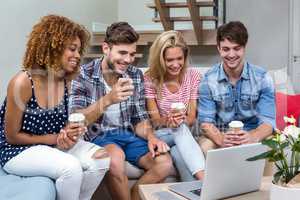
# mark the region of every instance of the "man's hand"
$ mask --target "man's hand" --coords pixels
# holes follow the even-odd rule
[[[253,143],[258,142],[258,140],[250,133],[244,130],[240,130],[236,132],[232,131],[229,131],[224,134],[224,147],[234,146],[239,145]]]
[[[222,134],[223,136],[223,140],[222,147],[231,147],[237,145],[241,144],[240,143],[240,139],[238,135],[232,131],[227,131],[227,132]]]
[[[238,134],[239,140],[239,144],[245,144],[254,143],[258,142],[258,139],[257,139],[253,136],[254,135],[246,131],[242,130],[241,130],[236,134]]]
[[[112,89],[108,94],[109,102],[110,100],[111,104],[115,104],[126,100],[131,96],[133,95],[134,85],[133,87],[132,81],[131,79],[125,78],[119,78],[117,83],[112,87]]]
[[[150,152],[152,156],[153,157],[154,157],[167,152],[170,150],[170,147],[164,142],[160,140],[154,136],[153,135],[148,137],[148,147]]]

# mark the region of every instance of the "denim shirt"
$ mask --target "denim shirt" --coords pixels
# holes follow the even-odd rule
[[[204,122],[212,123],[218,127],[222,131],[226,131],[228,127],[228,123],[234,120],[241,120],[244,124],[244,130],[248,131],[256,128],[260,125],[264,123],[270,124],[275,129],[275,92],[272,79],[263,68],[245,62],[241,76],[241,77],[237,82],[235,86],[230,83],[229,79],[225,73],[221,63],[215,65],[205,74],[204,78],[200,84],[199,91],[198,114],[198,119],[200,124]]]

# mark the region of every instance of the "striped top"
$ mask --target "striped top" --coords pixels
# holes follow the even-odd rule
[[[171,109],[171,104],[177,102],[183,102],[185,105],[187,107],[190,100],[194,100],[198,98],[198,89],[200,82],[201,78],[201,74],[200,73],[197,69],[191,68],[187,68],[186,72],[183,78],[183,80],[178,91],[175,93],[171,93],[168,89],[165,84],[163,84],[161,92],[161,96],[159,97],[155,86],[152,81],[150,77],[146,75],[144,76],[145,80],[145,92],[146,98],[153,99],[155,99],[157,104],[158,109],[161,116],[167,116]]]

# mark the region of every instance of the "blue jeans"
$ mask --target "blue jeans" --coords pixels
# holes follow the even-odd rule
[[[191,181],[196,179],[192,176],[203,169],[204,171],[205,165],[205,159],[202,151],[200,147],[193,137],[189,129],[184,123],[177,128],[166,128],[157,130],[156,133],[157,137],[167,143],[171,148],[171,155],[182,180],[183,181]]]

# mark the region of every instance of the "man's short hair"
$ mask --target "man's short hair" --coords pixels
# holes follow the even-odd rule
[[[139,37],[138,33],[134,30],[132,26],[131,26],[126,22],[116,22],[112,24],[107,28],[105,37],[104,42],[105,42],[110,45],[126,44],[130,44],[134,43],[138,41]]]
[[[217,31],[217,45],[220,46],[220,42],[225,40],[226,39],[230,41],[231,42],[233,42],[245,47],[247,43],[248,39],[248,32],[244,24],[239,21],[231,21],[231,22],[224,24],[219,27]]]

